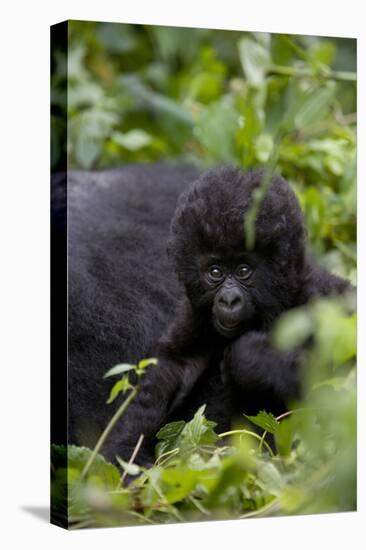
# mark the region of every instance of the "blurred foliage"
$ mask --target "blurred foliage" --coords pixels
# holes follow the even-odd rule
[[[291,183],[303,207],[310,242],[321,263],[331,271],[356,282],[356,109],[355,40],[243,32],[70,21],[68,64],[61,55],[54,54],[52,81],[52,164],[56,170],[64,148],[65,84],[67,82],[68,160],[70,168],[97,169],[128,163],[157,161],[193,164],[202,168],[226,161],[246,168],[271,164]],[[68,447],[68,470],[62,467],[66,449],[53,448],[53,495],[60,517],[66,513],[65,484],[68,489],[69,525],[74,528],[354,510],[356,506],[356,317],[351,297],[341,300],[324,299],[285,314],[272,331],[274,344],[285,349],[312,342],[304,361],[306,396],[301,403],[295,403],[287,416],[276,419],[264,411],[255,418],[243,418],[243,424],[230,435],[216,433],[202,406],[190,423],[178,422],[163,427],[157,435],[156,462],[148,471],[138,466],[138,453],[134,464],[118,461],[125,475],[91,449]],[[139,366],[120,365],[109,375],[124,374],[111,390],[109,401],[119,398],[119,393],[133,392],[127,375]],[[126,487],[125,474],[137,478]]]
[[[53,73],[52,160],[55,170],[65,141],[62,126],[65,116],[63,110],[67,69],[68,165],[75,168],[105,168],[129,162],[158,161],[195,164],[200,168],[226,161],[247,168],[267,163],[273,155],[276,170],[286,177],[297,193],[305,213],[310,240],[325,266],[355,282],[356,196],[356,124],[355,40],[245,32],[72,21],[69,25],[69,46],[67,68],[63,57],[55,54]]]
[[[149,470],[139,466],[138,449],[135,458],[127,462],[117,457],[121,470],[106,461],[88,449],[71,446],[67,448],[68,468],[63,473],[61,458],[65,456],[66,448],[53,446],[53,494],[61,516],[67,517],[70,528],[163,523],[347,511],[356,510],[356,385],[355,368],[356,346],[356,320],[354,310],[354,296],[350,295],[341,300],[323,299],[292,311],[280,318],[273,332],[273,342],[281,349],[289,349],[311,339],[312,343],[304,360],[305,396],[301,403],[294,403],[288,412],[277,418],[263,410],[255,417],[243,415],[243,422],[230,432],[219,434],[215,433],[215,423],[204,417],[205,405],[200,408],[190,422],[178,421],[166,425],[157,433],[156,462]],[[124,374],[132,369],[122,365],[110,370],[110,375]],[[68,517],[65,503],[58,496],[68,494]],[[126,474],[133,481],[126,485]]]

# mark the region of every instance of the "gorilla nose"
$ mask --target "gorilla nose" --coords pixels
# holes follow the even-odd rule
[[[236,309],[242,305],[242,297],[240,292],[235,288],[230,289],[226,290],[226,292],[222,293],[219,299],[219,304],[225,308],[226,309],[231,310],[231,311]]]

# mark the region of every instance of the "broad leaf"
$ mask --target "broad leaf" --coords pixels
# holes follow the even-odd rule
[[[314,326],[314,322],[311,316],[308,312],[302,309],[295,309],[284,313],[278,320],[273,328],[271,336],[273,344],[281,350],[290,350],[304,343],[312,333]]]
[[[324,116],[324,115],[329,108],[331,99],[333,98],[336,90],[336,86],[334,82],[330,82],[327,87],[322,88],[311,94],[297,112],[294,119],[295,127],[301,130],[315,123],[319,122]]]
[[[248,419],[254,424],[262,428],[268,432],[274,434],[277,430],[279,423],[276,419],[272,413],[268,413],[262,410],[255,416],[243,415]]]
[[[135,365],[128,364],[122,363],[124,364],[119,364],[110,369],[104,376],[104,378],[112,376],[121,374],[131,370],[134,370],[136,368]]]
[[[269,49],[261,43],[247,37],[245,37],[238,42],[240,60],[246,77],[251,85],[258,88],[264,84],[266,73],[270,65],[271,58]]]

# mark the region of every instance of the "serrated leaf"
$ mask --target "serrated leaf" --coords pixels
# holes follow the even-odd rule
[[[110,369],[104,376],[104,378],[116,375],[127,372],[128,371],[133,370],[137,367],[135,365],[123,363],[124,364],[119,364]]]
[[[162,427],[156,435],[156,437],[159,441],[155,449],[155,453],[157,457],[166,452],[170,451],[179,447],[179,438],[185,425],[185,421],[181,420],[183,421],[178,421],[169,423]]]
[[[261,411],[255,416],[243,415],[248,419],[254,424],[262,428],[270,433],[275,434],[276,431],[279,425],[279,423],[276,419],[272,413],[267,413],[265,410]]]
[[[197,411],[194,416],[192,420],[185,425],[184,429],[182,434],[187,441],[188,442],[194,445],[205,444],[212,444],[216,442],[218,438],[217,434],[212,430],[216,425],[216,423],[206,419],[203,413],[205,412],[206,405],[202,405]]]
[[[186,423],[183,421],[173,422],[165,426],[158,432],[157,437],[160,441],[156,447],[155,451],[158,456],[168,451],[178,448],[181,456],[189,456],[202,445],[212,445],[216,443],[218,439],[218,435],[214,431],[216,423],[206,419],[203,413],[205,409],[206,404],[199,408],[190,422]]]
[[[177,421],[169,423],[162,427],[156,435],[156,438],[160,440],[164,440],[169,441],[178,437],[182,431],[185,425],[185,421],[181,420],[182,421]]]

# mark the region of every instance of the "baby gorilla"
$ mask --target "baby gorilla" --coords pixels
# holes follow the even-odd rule
[[[301,379],[297,352],[282,352],[271,347],[268,335],[274,321],[284,311],[305,303],[313,297],[343,292],[348,286],[347,282],[322,270],[306,255],[303,217],[297,200],[289,185],[279,176],[273,177],[257,214],[255,226],[255,245],[251,251],[245,249],[244,219],[252,203],[253,194],[263,180],[263,171],[244,172],[233,167],[221,167],[206,172],[181,195],[172,222],[168,250],[185,291],[173,321],[159,341],[156,350],[158,366],[149,368],[142,381],[140,392],[106,446],[105,453],[112,461],[117,453],[125,459],[129,458],[141,433],[144,433],[144,444],[138,455],[137,463],[147,464],[152,461],[155,435],[164,424],[173,420],[190,419],[199,406],[206,403],[206,417],[217,422],[219,431],[228,430],[232,421],[243,413],[254,414],[263,409],[277,415],[285,412],[288,403],[301,397]]]

